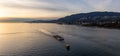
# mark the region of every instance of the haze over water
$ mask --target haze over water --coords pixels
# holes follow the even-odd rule
[[[46,23],[39,23],[35,24],[29,23],[0,23],[0,55],[8,55],[25,56],[120,56],[120,38],[119,39],[120,34],[120,30],[116,29],[108,29],[93,27],[85,27],[73,25],[62,25]],[[44,29],[50,31],[48,32],[53,32],[61,36],[65,39],[65,42],[61,42],[52,37],[45,34],[39,31],[37,31],[41,29]],[[64,43],[69,43],[71,47],[69,51],[66,50],[65,45],[66,44]]]

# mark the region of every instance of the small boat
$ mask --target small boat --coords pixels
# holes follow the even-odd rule
[[[58,35],[53,35],[54,38],[60,41],[63,41],[64,39],[64,38]]]
[[[70,46],[71,45],[67,44],[65,46],[68,52],[69,50],[70,52]]]

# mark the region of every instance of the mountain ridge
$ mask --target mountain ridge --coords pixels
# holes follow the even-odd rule
[[[120,12],[92,12],[88,13],[85,13],[75,14],[61,18],[60,17],[57,21],[57,23],[62,24],[73,24],[77,25],[90,26],[94,26],[107,27],[119,27],[120,29]]]
[[[99,19],[98,20],[102,17],[120,17],[120,12],[91,12],[89,13],[85,13],[75,14],[68,16],[58,19],[58,22],[62,22],[67,21],[65,22],[71,21],[75,21],[79,19],[79,21],[82,19],[89,19],[85,21],[87,21],[91,19],[92,21],[93,17],[95,20],[95,17]]]

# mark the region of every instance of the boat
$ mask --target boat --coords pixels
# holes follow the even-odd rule
[[[52,32],[46,31],[48,30],[40,29],[39,31],[49,36],[53,37],[58,40],[61,41],[65,40],[64,39],[64,38],[59,35]]]
[[[70,45],[67,43],[65,46],[68,52],[69,50],[70,52]]]
[[[60,41],[63,41],[64,39],[64,38],[58,35],[53,35],[54,38]]]

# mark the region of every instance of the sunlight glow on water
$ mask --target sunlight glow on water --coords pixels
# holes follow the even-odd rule
[[[84,27],[72,25],[66,25],[48,24],[42,23],[38,24],[24,23],[0,23],[0,55],[20,55],[24,56],[28,55],[35,56],[120,56],[119,51],[120,53],[120,44],[119,46],[120,40],[119,36],[120,30],[114,29],[95,28],[93,27]],[[44,34],[45,33],[51,35],[53,34],[53,31],[55,34],[59,34],[59,35],[64,37],[65,41],[65,42],[69,43],[71,47],[70,51],[67,51],[65,48],[65,43],[59,41],[50,36],[48,36]],[[43,31],[41,32],[39,31]],[[52,33],[50,33],[51,31]]]

